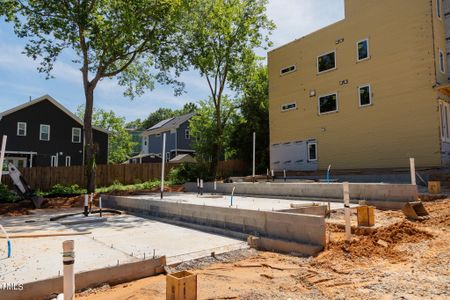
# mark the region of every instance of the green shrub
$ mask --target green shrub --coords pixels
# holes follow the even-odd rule
[[[66,195],[81,194],[86,193],[86,190],[81,188],[81,187],[76,184],[68,186],[66,186],[59,184],[55,184],[47,194],[48,195]]]
[[[212,179],[209,174],[207,166],[204,164],[183,163],[171,169],[169,173],[169,178],[172,182],[172,184],[183,184],[187,182],[197,181],[197,178],[201,178],[205,180],[209,180]]]
[[[10,191],[6,185],[2,184],[0,184],[0,202],[14,202],[18,200],[18,198],[16,194]]]

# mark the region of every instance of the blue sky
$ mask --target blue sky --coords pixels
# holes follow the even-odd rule
[[[54,79],[46,80],[45,75],[37,72],[36,67],[39,64],[21,53],[25,42],[15,36],[10,25],[0,21],[0,112],[21,104],[27,101],[30,97],[34,99],[48,93],[68,108],[74,112],[79,105],[84,103],[83,89],[79,67],[62,56],[56,64],[53,73]],[[209,95],[206,81],[194,71],[184,73],[181,79],[186,85],[186,93],[181,96],[175,97],[170,87],[158,86],[141,97],[131,101],[122,95],[123,89],[113,80],[103,80],[96,89],[95,96],[95,106],[108,110],[112,110],[129,121],[139,118],[144,118],[151,112],[161,107],[166,107],[176,109],[182,107],[185,102],[196,102],[201,99],[206,99]],[[269,0],[268,15],[276,23],[277,29],[272,33],[273,48],[277,47],[344,18],[344,0]]]

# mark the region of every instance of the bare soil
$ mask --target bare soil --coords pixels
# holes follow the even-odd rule
[[[403,219],[401,212],[377,211],[376,218],[384,226],[378,227],[367,235],[354,236],[351,243],[345,242],[342,228],[331,223],[328,227],[330,241],[327,249],[315,258],[305,258],[253,250],[247,250],[185,263],[173,270],[188,270],[198,275],[198,299],[364,299],[450,299],[450,199],[426,202],[425,206],[432,218],[422,221],[413,222]],[[77,295],[77,299],[165,299],[165,274],[111,287],[106,285],[99,288],[85,291]],[[340,219],[335,215],[335,220]]]
[[[84,203],[84,195],[79,195],[77,196],[71,196],[59,197],[45,198],[45,200],[41,207],[41,208],[45,209],[50,208],[60,208],[83,207]],[[33,204],[31,200],[24,200],[19,202],[9,203],[0,203],[0,215],[11,216],[28,215],[35,209]],[[132,191],[115,191],[107,194],[122,196],[135,195],[152,193],[159,192],[160,188],[156,186],[155,188],[146,190]],[[165,187],[165,192],[183,192],[184,188],[181,184],[176,186]],[[98,204],[99,194],[94,194],[94,204]]]

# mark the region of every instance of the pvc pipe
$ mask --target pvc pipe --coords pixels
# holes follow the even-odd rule
[[[4,160],[6,149],[7,136],[5,135],[3,135],[1,147],[0,154],[0,184],[1,182],[3,170],[3,166]]]
[[[200,195],[203,195],[203,179],[200,179]]]
[[[327,183],[330,183],[331,176],[330,172],[331,168],[331,164],[330,164],[327,169],[326,180]]]
[[[84,205],[84,215],[87,216],[88,216],[89,211],[88,208],[88,194],[85,194]]]
[[[217,182],[215,179],[214,184],[214,192],[218,191],[217,190]]]
[[[166,133],[164,133],[163,136],[163,140],[162,157],[162,164],[161,181],[161,199],[163,199],[164,187],[164,182],[165,168],[166,152],[165,154],[166,148]]]
[[[345,217],[345,227],[346,239],[347,241],[351,241],[351,222],[350,217],[351,219],[350,211],[350,204],[349,187],[349,183],[344,181],[343,185],[343,189]]]
[[[252,171],[253,183],[255,183],[255,164],[256,156],[255,158],[256,154],[256,132],[253,132],[253,158]]]
[[[234,194],[236,187],[234,186],[232,190],[230,201],[231,200],[230,208],[231,207],[233,206],[233,200]]]
[[[197,178],[197,192],[198,196],[200,193],[200,180],[201,179]]]
[[[287,181],[286,172],[285,168],[283,171],[283,175],[284,181],[285,183]]]
[[[275,178],[274,177],[274,171],[272,168],[271,173],[272,180],[273,182]]]
[[[74,264],[74,256],[75,258],[74,249],[74,240],[67,240],[63,242],[63,286],[64,300],[74,300],[75,288]]]
[[[6,231],[2,225],[0,223],[0,227],[5,236],[5,237],[7,240],[7,257],[10,258],[11,256],[11,241],[10,241],[8,233]]]
[[[410,169],[411,179],[411,183],[412,185],[416,185],[416,181],[415,166],[415,160],[414,158],[410,158]]]
[[[100,217],[102,217],[102,199],[103,198],[99,197],[99,203]]]

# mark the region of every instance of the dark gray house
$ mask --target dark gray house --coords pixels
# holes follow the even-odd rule
[[[46,95],[1,113],[0,114],[0,136],[7,135],[5,162],[11,162],[18,168],[40,166],[63,166],[84,165],[84,133],[82,120],[76,116],[50,96]],[[95,127],[93,131],[94,142],[97,146],[96,164],[106,164],[108,160],[108,131]]]
[[[190,113],[185,115],[175,117],[164,120],[143,132],[143,150],[141,154],[155,154],[162,157],[162,144],[163,134],[166,133],[166,160],[169,160],[180,154],[193,154],[196,152],[193,150],[189,127],[189,121],[194,115],[194,113]]]

